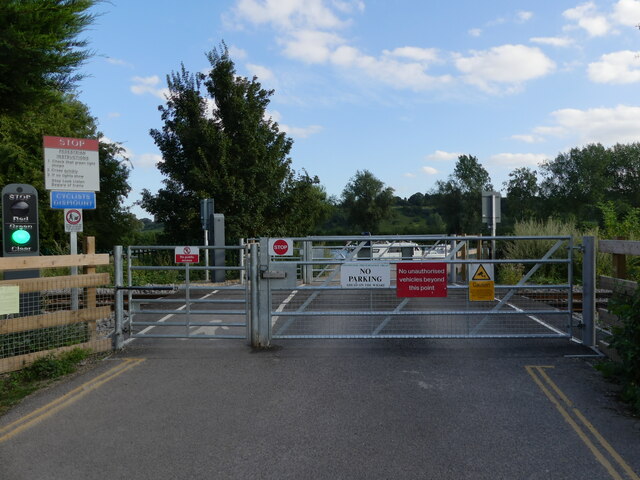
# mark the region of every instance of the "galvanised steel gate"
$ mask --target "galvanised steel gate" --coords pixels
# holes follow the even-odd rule
[[[583,237],[583,247],[575,248],[571,236],[521,237],[424,236],[397,236],[309,237],[288,239],[293,245],[292,256],[278,255],[267,237],[246,245],[223,247],[227,253],[227,266],[175,265],[173,258],[174,247],[129,247],[125,257],[121,247],[116,247],[116,323],[114,345],[120,349],[126,338],[246,339],[255,347],[269,346],[273,339],[324,338],[575,338],[580,331],[583,343],[593,345],[594,338],[595,282],[593,237]],[[577,251],[582,251],[584,295],[582,318],[574,312],[574,265]],[[227,272],[225,282],[210,283],[204,273],[222,269]],[[479,296],[475,294],[477,282],[493,287]],[[362,272],[354,280],[347,273]]]
[[[248,247],[242,244],[236,246],[198,247],[200,254],[198,263],[175,263],[175,246],[132,246],[127,248],[126,255],[122,255],[122,247],[116,247],[114,254],[116,260],[124,257],[124,262],[116,262],[116,287],[118,298],[116,302],[116,346],[122,346],[128,339],[141,338],[244,339],[248,339],[249,298],[246,277],[245,259]],[[206,250],[218,253],[217,258],[223,251],[227,259],[226,266],[205,266]],[[224,281],[212,282],[209,277],[216,278],[215,272],[224,272]]]
[[[263,339],[322,338],[546,338],[571,337],[579,323],[573,312],[573,271],[574,249],[572,236],[530,237],[361,236],[357,237],[321,237],[293,238],[296,257],[277,257],[268,253],[266,238],[260,241],[260,318],[254,319]],[[405,297],[399,295],[398,272],[437,272],[431,266],[441,265],[441,275],[446,277],[446,296],[433,296],[427,291],[425,296]],[[348,285],[342,273],[347,269],[358,269],[358,265],[371,266],[379,273],[388,270],[389,282],[374,286]],[[469,280],[480,264],[483,270],[493,270],[495,292],[481,301],[471,301]],[[413,265],[421,266],[419,270],[409,269]]]

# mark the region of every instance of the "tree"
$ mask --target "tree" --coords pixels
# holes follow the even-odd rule
[[[44,189],[44,157],[42,139],[43,135],[83,138],[99,138],[94,119],[86,106],[71,96],[58,93],[49,104],[27,109],[19,114],[0,114],[0,186],[12,183],[24,183],[33,185],[39,192],[40,240],[42,252],[59,252],[69,239],[63,230],[62,211],[50,209],[48,192]],[[96,236],[97,248],[104,251],[110,249],[125,235],[132,231],[132,216],[122,204],[130,189],[128,182],[129,170],[126,160],[121,156],[122,150],[118,144],[101,142],[99,150],[100,190],[97,194],[97,210],[85,211],[84,233]]]
[[[346,209],[348,218],[351,225],[360,227],[363,231],[374,232],[377,230],[380,222],[389,215],[393,201],[393,194],[394,190],[390,187],[385,187],[384,183],[375,177],[372,173],[366,170],[356,172],[355,176],[351,178],[342,193],[342,205]]]
[[[483,191],[493,190],[488,173],[475,157],[470,155],[460,155],[453,172],[446,181],[437,181],[434,197],[439,212],[447,223],[447,229],[449,233],[480,233],[483,227],[481,216],[481,196]]]
[[[503,183],[507,193],[506,203],[508,215],[515,220],[520,220],[533,218],[539,209],[540,203],[537,175],[535,171],[527,167],[522,167],[514,170],[509,174],[510,181]]]
[[[600,144],[591,144],[581,148],[574,148],[566,153],[560,153],[554,160],[543,163],[541,167],[544,180],[540,184],[542,196],[546,199],[546,211],[565,219],[570,217],[593,222],[597,221],[599,214],[598,204],[604,201],[608,192],[612,191],[614,179],[611,170],[611,153]]]
[[[165,175],[164,185],[156,195],[147,190],[143,190],[141,205],[165,225],[165,232],[172,241],[196,241],[201,235],[198,207],[200,198],[214,198],[216,212],[225,214],[227,239],[285,234],[306,234],[323,215],[327,208],[326,195],[317,178],[305,174],[299,175],[292,170],[289,155],[293,143],[265,113],[274,90],[264,90],[255,76],[251,80],[236,75],[234,65],[223,42],[219,49],[214,49],[206,55],[212,67],[208,73],[190,74],[182,64],[180,72],[174,72],[167,77],[169,92],[166,106],[159,107],[164,125],[161,130],[153,129],[150,133],[164,158],[157,168]]]
[[[19,112],[36,104],[45,105],[59,92],[70,93],[78,80],[83,77],[75,71],[92,54],[85,48],[88,42],[78,39],[78,35],[93,21],[94,15],[85,12],[97,2],[94,0],[4,0],[0,9],[0,113]]]

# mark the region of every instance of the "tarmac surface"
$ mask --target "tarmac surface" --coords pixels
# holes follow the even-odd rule
[[[630,416],[616,398],[616,387],[605,381],[593,367],[592,351],[564,339],[540,340],[280,340],[275,348],[256,352],[239,340],[136,340],[94,368],[28,398],[0,419],[0,480],[77,479],[357,479],[639,479],[640,465],[640,419]]]

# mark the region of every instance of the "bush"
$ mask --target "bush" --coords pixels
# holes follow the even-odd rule
[[[610,300],[609,307],[610,312],[616,315],[620,321],[619,325],[613,327],[610,342],[611,347],[615,349],[619,359],[618,361],[611,360],[604,362],[598,367],[606,377],[618,380],[622,386],[621,398],[626,402],[630,403],[635,412],[640,414],[640,291],[636,291],[633,296],[617,295]]]

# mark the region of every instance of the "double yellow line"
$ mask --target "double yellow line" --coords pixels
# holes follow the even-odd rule
[[[70,405],[85,395],[132,368],[142,363],[145,359],[124,359],[123,362],[89,381],[75,388],[64,395],[36,410],[1,428],[0,429],[0,444],[31,427],[37,423],[53,415],[59,411]]]
[[[613,479],[620,480],[628,479],[635,480],[640,480],[638,476],[598,431],[574,405],[571,401],[551,379],[544,370],[554,366],[525,366],[526,370],[533,380],[561,414],[564,419],[574,430],[596,458],[604,467]]]

